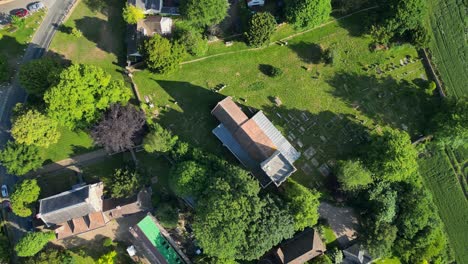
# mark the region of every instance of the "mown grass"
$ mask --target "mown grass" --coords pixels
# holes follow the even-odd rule
[[[58,173],[54,173],[50,174],[42,175],[36,178],[39,186],[41,187],[40,199],[44,198],[63,192],[67,191],[72,189],[72,186],[78,183],[78,178],[75,171],[66,169]]]
[[[182,65],[177,72],[163,76],[144,71],[135,73],[135,80],[142,96],[150,96],[160,111],[159,120],[166,127],[170,129],[182,139],[211,152],[231,157],[211,132],[218,122],[210,114],[211,109],[226,95],[233,96],[249,115],[261,109],[286,136],[294,135],[293,143],[303,152],[310,147],[315,148],[318,165],[304,158],[297,163],[300,170],[293,177],[311,187],[320,187],[325,178],[318,171],[318,166],[327,164],[333,166],[335,159],[351,156],[356,146],[366,139],[366,132],[384,124],[407,130],[415,137],[423,131],[429,99],[418,86],[408,87],[405,82],[414,83],[424,86],[426,77],[423,66],[417,58],[417,51],[409,45],[398,46],[388,51],[370,52],[369,47],[371,41],[367,36],[358,37],[356,32],[361,30],[359,14],[290,39],[287,46],[273,45],[263,49],[230,54]],[[263,65],[279,66],[285,74],[279,78],[267,77],[262,71]],[[325,65],[321,60],[322,50],[332,48],[336,53],[333,65]],[[408,55],[412,57],[413,63],[390,70],[392,64],[399,65],[401,59]],[[210,91],[219,84],[227,84],[226,88],[220,94]],[[283,106],[275,106],[272,99],[278,95]],[[376,65],[385,70],[384,74],[377,74]]]
[[[122,80],[122,67],[125,63],[125,45],[124,41],[125,35],[125,23],[122,18],[122,9],[125,3],[124,1],[112,0],[95,0],[103,4],[89,5],[94,1],[80,1],[69,18],[64,24],[61,30],[55,36],[50,46],[50,50],[63,56],[74,63],[83,63],[95,65],[103,68],[115,78]],[[72,28],[76,28],[83,32],[83,37],[79,38],[75,37],[70,33]]]
[[[432,193],[434,201],[438,208],[440,216],[444,224],[451,245],[455,252],[457,263],[468,263],[468,239],[468,202],[464,194],[459,181],[457,177],[457,173],[445,151],[434,148],[429,148],[429,150],[419,161],[420,169],[426,185]]]
[[[59,130],[61,134],[59,141],[55,144],[51,145],[47,148],[40,148],[40,154],[46,163],[51,162],[59,161],[70,157],[76,155],[82,154],[91,151],[95,149],[92,139],[87,132],[81,130],[73,131],[62,126]]]
[[[31,15],[25,18],[25,26],[14,31],[12,31],[13,26],[8,26],[0,30],[0,35],[3,36],[0,40],[0,54],[6,57],[9,62],[12,73],[18,62],[20,58],[24,52],[35,31],[39,26],[45,14],[44,9]]]
[[[433,61],[436,65],[449,96],[459,97],[464,96],[468,93],[468,46],[466,40],[466,2],[458,0],[428,0],[430,8],[430,24],[432,31],[432,39],[430,45],[430,49],[433,56]]]

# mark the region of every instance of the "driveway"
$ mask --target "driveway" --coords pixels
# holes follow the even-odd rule
[[[352,240],[356,239],[357,236],[358,220],[352,208],[348,207],[339,207],[326,202],[322,202],[319,207],[319,213],[322,218],[325,218],[335,234],[337,238],[338,242],[342,248],[346,248]]]

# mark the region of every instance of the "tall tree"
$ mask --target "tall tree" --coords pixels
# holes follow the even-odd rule
[[[172,43],[167,39],[157,34],[154,35],[154,36],[144,42],[143,47],[143,52],[148,68],[152,71],[156,73],[165,74],[174,71],[179,65],[182,61],[186,53],[184,48],[181,44],[177,43]]]
[[[9,141],[4,149],[0,153],[0,161],[2,165],[6,167],[8,173],[20,176],[25,174],[32,170],[38,169],[44,161],[39,152],[38,147],[19,144]]]
[[[194,161],[187,161],[176,164],[171,171],[170,176],[170,183],[171,187],[176,194],[181,197],[192,196],[196,196],[200,195],[205,185],[207,177],[207,169],[203,165],[198,163]]]
[[[108,152],[118,152],[127,150],[131,148],[135,145],[135,142],[145,123],[145,116],[143,112],[131,105],[123,106],[119,104],[113,104],[99,123],[92,130],[91,134],[96,144],[103,146]]]
[[[263,205],[258,196],[260,189],[258,183],[249,176],[247,172],[238,168],[229,165],[224,171],[219,171],[217,176],[214,177],[204,191],[204,195],[197,201],[197,210],[193,227],[196,238],[206,254],[223,259],[228,259],[243,258],[239,251],[244,245],[246,232],[251,228],[251,224],[260,217],[260,212]]]
[[[10,198],[13,212],[17,215],[22,217],[26,217],[32,214],[30,207],[32,203],[36,202],[39,197],[40,192],[40,188],[37,183],[37,179],[25,179],[23,182],[15,184],[14,190]]]
[[[187,28],[182,27],[177,29],[175,33],[175,37],[179,43],[183,45],[188,53],[193,56],[202,56],[207,52],[208,48],[208,42],[199,31],[191,27],[185,27]]]
[[[72,255],[66,250],[49,248],[45,250],[36,255],[34,258],[30,258],[23,263],[27,264],[71,264],[75,263]]]
[[[124,21],[128,24],[137,24],[138,21],[144,19],[145,17],[144,11],[141,9],[133,5],[126,3],[126,4],[123,10],[122,14]]]
[[[180,10],[182,15],[186,18],[193,24],[198,27],[203,28],[209,26],[215,25],[219,23],[227,16],[227,12],[229,4],[227,0],[182,0]]]
[[[15,119],[11,131],[11,133],[16,142],[22,144],[39,146],[40,147],[49,147],[49,145],[56,143],[60,137],[60,133],[58,130],[58,122],[50,118],[35,110],[30,110]]]
[[[376,177],[388,181],[401,181],[409,179],[418,173],[418,165],[416,160],[417,156],[417,152],[415,148],[411,143],[410,137],[406,132],[397,130],[395,129],[387,128],[383,130],[383,134],[374,136],[367,153],[368,159],[368,166]]]
[[[355,191],[363,189],[373,182],[371,173],[364,166],[360,160],[351,160],[347,161],[342,161],[338,162],[338,168],[336,173],[337,177],[342,189],[346,191]]]
[[[28,93],[41,98],[45,91],[53,85],[55,85],[58,80],[60,72],[63,69],[59,62],[55,59],[47,57],[44,57],[39,59],[29,61],[21,66],[19,74],[19,80],[21,85]]]
[[[291,0],[286,2],[286,18],[288,22],[293,24],[297,27],[303,28],[306,27],[312,27],[317,26],[324,22],[328,19],[331,12],[331,0]]]
[[[267,12],[258,12],[250,17],[248,30],[245,35],[247,42],[250,46],[259,47],[269,43],[270,39],[276,28],[276,23],[275,19],[271,13]]]
[[[151,132],[146,135],[143,141],[143,147],[146,151],[150,153],[157,152],[167,152],[171,150],[174,146],[178,140],[178,136],[173,136],[171,132],[165,129],[161,126],[156,123],[151,125]]]
[[[110,179],[106,180],[105,181],[110,191],[111,196],[115,198],[125,198],[130,197],[136,193],[141,185],[140,186],[140,181],[139,176],[137,172],[126,169],[116,169],[113,175]]]
[[[397,228],[393,225],[386,223],[375,225],[371,225],[368,227],[366,227],[366,242],[365,240],[366,247],[371,255],[376,258],[383,258],[391,256],[392,248],[397,236]]]
[[[122,81],[112,81],[111,76],[102,69],[91,65],[75,64],[61,72],[58,84],[54,86],[45,93],[44,98],[48,108],[48,114],[62,124],[70,128],[80,127],[84,127],[95,121],[99,116],[102,111],[107,109],[112,103],[125,103],[131,98],[131,92]]]
[[[303,186],[296,182],[290,179],[284,185],[285,197],[290,209],[291,214],[294,216],[295,230],[302,230],[308,227],[312,227],[317,223],[319,216],[318,212],[319,202],[320,193],[312,191]]]
[[[28,257],[33,256],[43,249],[46,244],[51,240],[55,239],[55,233],[50,231],[46,232],[31,232],[27,233],[24,237],[19,240],[15,247],[15,250],[18,256],[23,257]]]
[[[437,144],[441,147],[449,146],[455,148],[463,146],[467,146],[468,142],[468,102],[467,98],[461,98],[456,100],[452,98],[449,98],[444,101],[440,110],[433,120],[432,129]]]

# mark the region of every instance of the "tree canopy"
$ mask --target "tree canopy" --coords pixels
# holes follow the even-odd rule
[[[468,102],[467,98],[453,99],[448,98],[444,100],[443,105],[438,113],[433,120],[432,130],[437,144],[441,147],[450,146],[454,148],[457,148],[461,146],[467,146],[468,142]]]
[[[154,36],[144,42],[143,47],[143,52],[148,68],[152,71],[156,73],[165,74],[174,71],[179,65],[182,61],[186,53],[185,48],[181,44],[177,43],[171,43],[168,39],[163,37],[156,33]]]
[[[96,66],[80,64],[74,64],[60,73],[58,84],[54,86],[45,93],[44,98],[48,108],[48,114],[53,118],[59,121],[59,123],[70,128],[80,127],[84,127],[95,121],[99,117],[101,112],[109,107],[112,103],[125,103],[131,98],[131,92],[122,81],[112,81],[111,76],[102,69]]]
[[[38,147],[31,145],[18,144],[11,141],[9,141],[6,145],[4,149],[0,153],[0,161],[7,170],[8,174],[13,174],[19,176],[23,175],[42,166],[43,161],[44,161],[39,152]]]
[[[286,20],[291,23],[300,28],[317,26],[324,22],[328,19],[332,9],[330,0],[291,0],[286,2]]]
[[[0,233],[0,263],[9,263],[10,257],[12,254],[11,250],[10,245],[9,239],[2,233]]]
[[[179,43],[183,45],[188,53],[193,56],[202,56],[207,52],[208,48],[208,43],[207,41],[200,32],[190,27],[185,28],[181,28],[177,29],[175,33],[175,37]]]
[[[133,5],[126,3],[125,8],[124,6],[122,14],[124,21],[128,24],[137,24],[138,21],[145,18],[145,15],[143,10]]]
[[[144,113],[132,105],[129,104],[125,106],[118,104],[113,104],[96,126],[92,130],[91,135],[97,145],[103,146],[108,152],[119,152],[127,150],[135,146],[135,141],[140,133],[146,121]]]
[[[26,264],[71,264],[75,263],[74,260],[73,256],[71,255],[69,251],[60,249],[49,248],[41,252],[34,257],[29,259],[24,262]]]
[[[0,54],[0,83],[2,83],[8,80],[9,78],[9,68],[8,61],[4,55]]]
[[[187,19],[194,25],[201,28],[214,25],[219,23],[227,16],[227,12],[229,4],[227,0],[182,0],[180,8],[181,14]]]
[[[30,94],[40,97],[45,93],[45,91],[53,85],[55,85],[58,80],[60,72],[63,69],[59,62],[55,59],[48,57],[42,57],[42,58],[29,61],[21,66],[19,74],[19,80],[22,87]]]
[[[256,47],[259,47],[269,43],[270,39],[276,28],[276,21],[274,17],[268,12],[258,12],[251,16],[249,21],[248,30],[245,35],[248,45]]]
[[[417,152],[415,148],[411,143],[410,137],[406,132],[397,130],[395,129],[385,128],[382,135],[375,135],[371,143],[367,153],[368,157],[368,168],[372,171],[376,178],[392,181],[401,181],[406,180],[418,173],[418,165],[416,160],[417,156]]]
[[[195,196],[200,194],[205,184],[207,176],[205,175],[208,173],[206,168],[200,164],[194,161],[187,161],[176,164],[171,171],[170,176],[170,183],[171,187],[176,194],[181,197],[191,196]]]
[[[319,202],[320,193],[312,191],[303,186],[296,182],[290,179],[284,184],[285,195],[285,199],[289,205],[290,211],[294,218],[295,230],[303,230],[307,227],[312,227],[317,223],[319,216],[318,212]]]
[[[156,123],[151,125],[151,131],[145,137],[143,141],[143,147],[146,151],[150,153],[157,152],[162,152],[164,153],[170,151],[174,146],[178,140],[178,136],[173,136],[171,132],[165,129],[161,126]]]
[[[103,255],[97,260],[97,264],[114,264],[116,262],[117,258],[117,252],[114,250],[108,253]]]
[[[106,186],[108,186],[111,196],[115,198],[125,198],[130,197],[136,193],[141,185],[140,184],[140,177],[137,172],[126,169],[116,169],[113,175],[110,179],[106,180]]]
[[[60,137],[60,133],[58,130],[58,122],[50,118],[35,110],[30,110],[15,119],[11,131],[11,133],[16,142],[20,144],[33,145],[40,147],[47,147],[52,144],[56,143]]]
[[[360,160],[350,160],[346,161],[342,161],[338,162],[338,168],[336,173],[337,177],[342,189],[346,191],[356,191],[365,188],[373,182],[371,173],[364,166]]]
[[[23,257],[28,257],[33,256],[43,249],[46,244],[51,240],[55,239],[55,233],[51,231],[47,232],[31,232],[27,233],[24,237],[19,240],[15,247],[15,250],[18,256]]]
[[[32,214],[30,207],[32,203],[36,202],[39,197],[40,192],[40,188],[37,183],[37,179],[25,179],[23,182],[15,184],[14,190],[10,197],[11,204],[13,212],[17,215],[22,217],[26,217]]]

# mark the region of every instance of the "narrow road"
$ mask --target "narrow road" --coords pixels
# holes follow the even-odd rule
[[[57,27],[70,9],[75,0],[52,0],[45,3],[49,4],[48,11],[41,25],[36,32],[26,50],[22,62],[24,63],[34,59],[40,58],[47,50],[57,29]],[[20,102],[24,102],[27,98],[27,94],[19,85],[17,75],[13,83],[0,95],[0,148],[2,148],[10,138],[9,130],[11,127],[10,119],[14,105]],[[22,218],[10,213],[7,218],[11,223],[8,225],[13,227],[10,233],[12,242],[15,243],[21,238],[25,231],[31,229],[31,218]],[[11,191],[13,186],[18,180],[17,176],[7,174],[4,167],[0,165],[0,182],[7,185]]]

